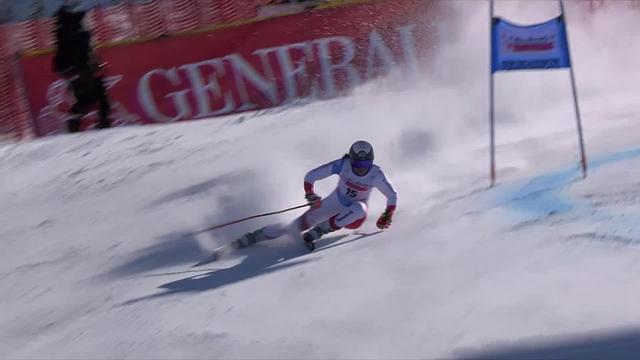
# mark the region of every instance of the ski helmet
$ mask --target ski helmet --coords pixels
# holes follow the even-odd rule
[[[353,172],[357,175],[362,176],[366,174],[371,168],[373,164],[374,157],[374,153],[372,145],[366,141],[362,140],[354,142],[349,151],[349,157]]]

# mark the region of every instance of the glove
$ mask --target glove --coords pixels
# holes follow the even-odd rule
[[[394,211],[394,208],[388,207],[378,219],[376,224],[379,229],[387,229],[391,224]]]
[[[305,181],[304,183],[305,197],[308,202],[311,206],[312,209],[316,209],[320,207],[321,205],[321,197],[315,194],[313,187],[313,184]]]
[[[306,199],[311,206],[311,208],[316,209],[320,207],[321,205],[321,200],[322,198],[314,193],[309,193],[305,194],[305,196]]]

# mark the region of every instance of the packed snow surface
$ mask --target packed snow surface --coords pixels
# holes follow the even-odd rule
[[[424,78],[407,88],[407,83],[393,77],[361,87],[349,98],[236,116],[171,125],[123,128],[54,137],[0,147],[0,358],[485,358],[632,357],[640,351],[640,94],[639,48],[631,41],[640,35],[638,14],[614,8],[592,15],[567,14],[590,169],[584,180],[578,164],[576,125],[567,70],[496,74],[496,100],[498,185],[489,189],[487,8],[484,2],[465,2],[462,20]],[[384,208],[384,198],[376,192],[371,199],[368,220],[357,232],[342,230],[319,240],[317,252],[307,253],[301,244],[287,237],[257,245],[201,267],[191,267],[216,246],[270,222],[293,220],[302,210],[243,223],[194,237],[193,232],[208,226],[304,203],[302,178],[309,169],[340,157],[359,138],[373,143],[377,160],[399,192],[398,210],[391,228],[380,233],[374,222]],[[555,2],[497,3],[497,13],[520,23],[540,22],[558,13]],[[318,194],[327,195],[335,184],[335,176],[317,183]]]

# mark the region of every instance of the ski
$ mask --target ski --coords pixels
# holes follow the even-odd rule
[[[229,247],[233,245],[234,242],[230,242],[230,243],[222,245],[214,249],[209,256],[191,267],[193,268],[198,267],[215,262],[221,258],[225,251],[229,250]],[[382,230],[370,233],[356,232],[352,233],[358,237],[348,240],[349,241],[339,242],[338,245],[348,243],[381,233]],[[303,238],[304,244],[309,253],[316,251],[316,247],[315,240],[311,240],[310,238],[306,239]],[[335,244],[331,245],[321,245],[318,249],[319,251],[326,248],[330,248],[336,246]],[[248,248],[246,246],[242,248]]]
[[[193,268],[205,265],[217,261],[221,256],[223,252],[227,247],[231,245],[231,243],[220,246],[212,251],[210,255],[206,258],[192,266],[192,268]]]

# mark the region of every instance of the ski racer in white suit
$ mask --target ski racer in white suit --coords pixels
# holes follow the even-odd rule
[[[377,221],[377,227],[381,229],[389,228],[396,207],[397,193],[379,166],[373,164],[374,155],[372,145],[363,140],[355,142],[351,147],[350,151],[341,158],[323,165],[308,172],[304,179],[305,197],[312,207],[289,225],[274,224],[245,235],[234,242],[235,246],[240,248],[248,246],[260,241],[277,238],[288,232],[300,233],[314,227],[303,235],[304,242],[310,250],[314,249],[313,242],[325,234],[344,228],[353,229],[359,228],[365,220],[367,215],[367,203],[372,189],[376,188],[386,196],[387,200],[386,209]],[[332,175],[339,175],[339,182],[337,188],[327,197],[323,199],[314,192],[314,183]]]

